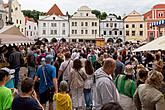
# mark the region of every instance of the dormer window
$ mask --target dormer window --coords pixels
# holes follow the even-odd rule
[[[163,13],[159,13],[158,15],[159,17],[163,17]]]
[[[86,13],[86,16],[88,16],[88,13]]]
[[[55,17],[53,17],[53,20],[55,20]]]
[[[112,21],[112,18],[110,18],[110,21]]]

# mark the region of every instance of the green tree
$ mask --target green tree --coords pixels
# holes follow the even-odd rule
[[[102,20],[106,19],[107,15],[107,13],[106,12],[102,12],[100,18]]]
[[[95,14],[97,18],[99,18],[100,20],[101,12],[98,10],[92,10],[92,14]]]
[[[33,18],[37,23],[38,20],[40,15],[45,15],[43,14],[45,13],[34,10],[30,11],[32,10],[22,10],[22,11],[25,17],[26,16],[30,18]]]

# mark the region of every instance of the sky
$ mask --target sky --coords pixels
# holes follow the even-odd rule
[[[17,1],[21,4],[23,11],[24,9],[28,9],[32,10],[34,9],[39,11],[46,12],[55,4],[61,9],[64,14],[68,11],[70,15],[71,15],[78,10],[79,7],[83,6],[87,6],[93,10],[95,9],[106,12],[107,14],[112,13],[122,16],[125,14],[127,14],[126,15],[130,13],[134,10],[135,10],[141,13],[144,13],[150,10],[154,5],[159,4],[165,4],[165,0],[19,0]],[[4,0],[4,2],[7,2],[9,0]]]

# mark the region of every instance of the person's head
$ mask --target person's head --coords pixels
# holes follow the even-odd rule
[[[45,59],[46,63],[51,64],[53,61],[53,55],[47,55]]]
[[[68,87],[68,83],[65,81],[61,81],[60,84],[59,88],[60,92],[67,92]]]
[[[135,72],[133,66],[128,64],[128,65],[125,66],[125,74],[128,75],[133,75]]]
[[[104,62],[103,66],[103,70],[109,75],[110,73],[112,75],[115,69],[115,64],[116,66],[115,62],[116,61],[111,58],[107,58]]]
[[[117,60],[122,61],[122,56],[120,54],[117,59]]]
[[[98,59],[101,61],[103,61],[104,58],[103,53],[99,53],[98,55]]]
[[[155,56],[156,60],[159,61],[161,57],[160,54],[157,53]]]
[[[92,64],[90,60],[86,60],[85,63],[85,68],[86,74],[91,75],[95,72],[94,71]]]
[[[103,106],[101,109],[102,110],[123,110],[119,103],[115,102],[110,102],[104,105]]]
[[[75,59],[73,62],[73,69],[78,70],[80,70],[82,67],[82,61],[81,63],[80,59]]]
[[[148,75],[147,80],[146,78],[146,83],[158,89],[159,89],[161,85],[163,80],[163,76],[162,73],[159,72],[155,70],[153,70],[149,72]]]
[[[15,73],[15,70],[13,69],[9,69],[5,67],[6,68],[1,68],[0,71],[0,82],[1,82],[5,84],[10,78],[9,76],[14,73]]]
[[[148,71],[144,68],[141,68],[138,73],[139,74],[139,78],[142,79],[146,80],[148,75]]]
[[[21,83],[21,89],[22,93],[27,93],[31,94],[33,91],[34,82],[32,78],[28,78],[28,77],[24,79]]]
[[[67,59],[71,58],[71,56],[70,52],[66,52],[64,56],[65,56],[65,59]]]

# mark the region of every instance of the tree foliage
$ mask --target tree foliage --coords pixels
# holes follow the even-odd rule
[[[26,16],[30,18],[33,18],[37,23],[38,20],[40,15],[44,15],[45,13],[38,11],[34,10],[30,11],[32,10],[22,10],[22,11],[25,17]]]
[[[107,15],[107,13],[106,12],[102,12],[98,10],[92,10],[92,14],[95,14],[97,18],[101,19],[102,20],[106,19]]]

